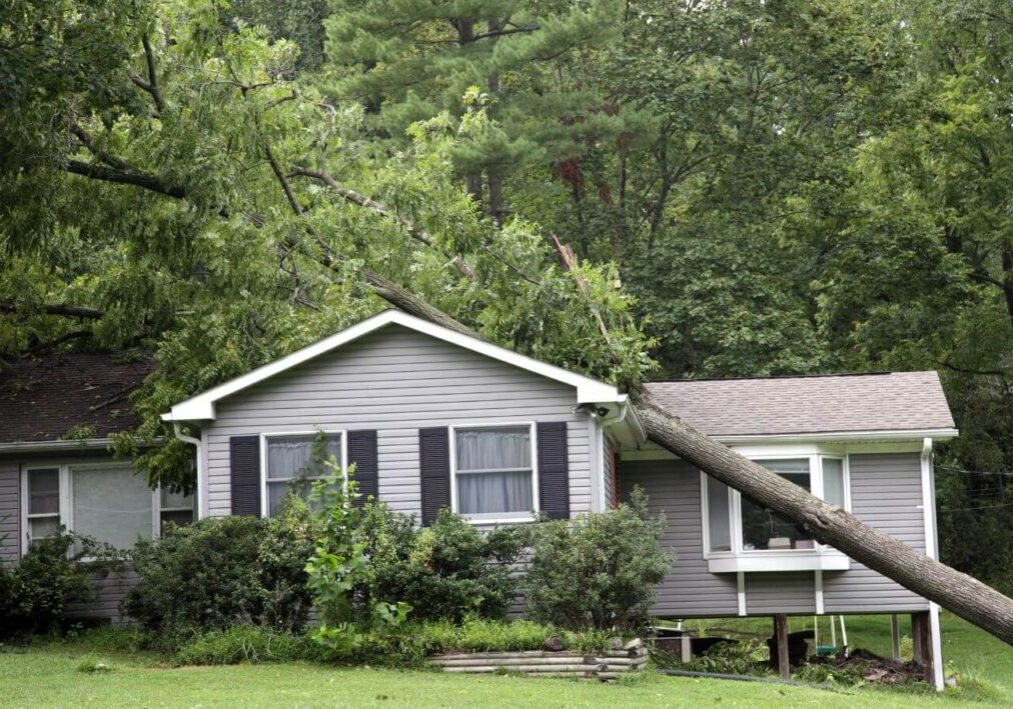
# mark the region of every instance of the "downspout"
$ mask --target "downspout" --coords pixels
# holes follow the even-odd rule
[[[183,434],[179,422],[173,422],[173,430],[175,438],[181,441],[195,446],[197,487],[196,486],[197,504],[197,520],[205,518],[205,506],[203,484],[204,470],[201,439]]]
[[[925,536],[926,555],[933,559],[938,559],[938,541],[936,523],[934,473],[932,459],[933,439],[927,436],[924,440],[920,458]],[[929,602],[929,613],[933,677],[933,682],[937,692],[945,689],[941,640],[940,609],[937,603]]]

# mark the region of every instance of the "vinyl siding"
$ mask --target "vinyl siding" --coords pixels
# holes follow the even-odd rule
[[[892,454],[854,454],[849,457],[853,513],[862,520],[921,551],[926,549],[920,458],[918,453],[896,453]],[[852,561],[850,570],[843,572],[825,572],[823,582],[825,611],[829,613],[925,610],[929,602],[859,563]]]
[[[620,488],[625,499],[636,485],[642,487],[646,493],[652,514],[665,513],[667,525],[662,542],[665,548],[676,553],[676,558],[669,572],[658,588],[651,613],[660,617],[696,617],[736,615],[738,610],[736,574],[711,574],[703,555],[702,522],[699,471],[683,461],[659,460],[655,461],[624,461],[620,468]]]
[[[21,539],[20,526],[20,506],[19,463],[0,460],[0,562],[16,560],[20,555],[19,551]]]
[[[115,624],[130,623],[129,619],[121,615],[120,608],[120,603],[132,587],[137,583],[138,575],[131,569],[118,570],[101,575],[96,574],[93,578],[93,582],[95,589],[95,597],[91,600],[83,603],[71,604],[66,608],[65,615],[68,619],[108,619]]]
[[[420,512],[418,428],[447,425],[544,421],[568,421],[570,514],[586,513],[592,505],[591,430],[586,415],[574,413],[575,389],[399,326],[388,326],[348,345],[289,370],[217,403],[216,420],[204,428],[207,456],[206,515],[226,515],[230,512],[229,445],[230,436],[289,431],[375,429],[378,433],[379,498],[401,513]]]
[[[745,574],[746,612],[751,615],[757,615],[779,613],[799,613],[812,614],[816,612],[814,572],[770,572]]]

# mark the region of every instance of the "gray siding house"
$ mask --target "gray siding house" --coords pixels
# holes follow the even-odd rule
[[[614,387],[395,311],[386,311],[326,339],[173,406],[163,417],[195,451],[197,490],[194,500],[148,491],[146,507],[128,470],[104,453],[105,434],[72,443],[52,440],[52,426],[37,440],[16,440],[0,424],[0,553],[16,560],[33,538],[58,523],[118,539],[143,534],[139,519],[149,519],[148,535],[158,535],[161,521],[237,514],[270,515],[309,458],[312,445],[321,436],[342,466],[353,466],[361,490],[426,523],[445,506],[484,526],[531,522],[539,517],[568,518],[613,507],[637,485],[646,490],[651,508],[668,519],[664,543],[678,556],[657,594],[654,613],[663,618],[772,615],[907,614],[931,627],[933,657],[940,658],[938,607],[832,549],[818,544],[793,525],[647,441],[627,397]],[[929,555],[936,555],[932,444],[957,434],[936,373],[914,373],[656,382],[646,388],[657,403],[719,441]],[[86,508],[99,499],[115,499],[134,516],[120,526],[107,513],[102,524],[91,523]],[[130,582],[128,577],[106,580],[102,606],[81,611],[116,616],[115,599]]]

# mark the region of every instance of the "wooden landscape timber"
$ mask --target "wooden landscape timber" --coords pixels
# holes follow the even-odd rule
[[[620,674],[639,671],[645,667],[648,661],[648,653],[645,647],[637,647],[627,650],[612,650],[602,653],[582,653],[567,651],[541,651],[462,653],[437,655],[430,658],[429,662],[449,673],[486,674],[501,672],[515,672],[528,675],[582,677],[606,680],[617,678]]]

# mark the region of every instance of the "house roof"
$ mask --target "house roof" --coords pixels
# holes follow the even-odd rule
[[[315,343],[175,405],[162,418],[167,421],[187,421],[210,420],[215,418],[215,402],[282,372],[342,346],[389,325],[394,324],[419,332],[559,382],[575,387],[577,403],[624,403],[627,398],[616,387],[526,356],[498,346],[484,340],[464,334],[396,310],[386,310]]]
[[[927,371],[868,374],[741,379],[664,381],[645,384],[646,390],[656,404],[707,434],[714,436],[745,436],[877,432],[938,432],[938,436],[955,435],[954,424],[937,372]]]
[[[103,439],[114,433],[135,427],[140,421],[130,408],[127,398],[132,391],[139,387],[154,365],[149,358],[124,358],[121,353],[59,353],[38,357],[20,359],[0,371],[0,444],[54,441],[70,438]]]

